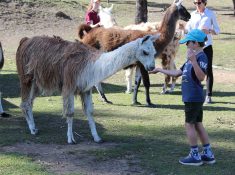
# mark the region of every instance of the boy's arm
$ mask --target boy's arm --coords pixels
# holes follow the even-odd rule
[[[187,53],[188,57],[188,58],[191,62],[194,69],[194,71],[198,80],[201,81],[203,81],[204,80],[206,75],[200,67],[198,63],[195,55],[191,49],[189,49]]]
[[[148,72],[151,74],[154,74],[160,72],[164,74],[176,77],[182,75],[182,71],[180,70],[167,70],[159,68],[155,68],[154,70]]]

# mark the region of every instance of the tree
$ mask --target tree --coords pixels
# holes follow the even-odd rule
[[[234,14],[235,16],[235,0],[233,0],[234,10],[233,8]]]
[[[148,18],[147,13],[148,15],[147,4],[147,0],[136,0],[136,14],[135,23],[138,24],[142,22],[147,22]]]

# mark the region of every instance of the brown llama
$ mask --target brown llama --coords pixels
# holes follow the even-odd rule
[[[2,105],[1,98],[2,100],[1,96],[2,94],[0,91],[0,117],[6,118],[10,116],[10,115],[5,112],[4,111]],[[0,41],[0,68],[1,70],[4,64],[4,58],[2,46]]]
[[[112,28],[105,29],[101,27],[97,28],[91,28],[87,25],[80,25],[78,31],[78,35],[80,40],[84,43],[91,46],[104,51],[110,51],[117,48],[126,43],[136,39],[137,38],[142,37],[148,34],[161,33],[161,35],[159,39],[155,41],[155,47],[158,52],[156,56],[158,56],[162,53],[166,46],[170,43],[174,36],[177,22],[180,19],[187,21],[189,20],[191,16],[189,12],[185,8],[182,4],[182,0],[175,0],[172,4],[167,10],[164,16],[163,20],[159,29],[157,32],[148,32],[136,30],[124,30],[120,29]],[[137,62],[136,75],[134,92],[132,102],[134,104],[140,104],[137,101],[137,94],[138,90],[141,80],[142,75],[144,87],[145,85],[146,101],[148,106],[154,106],[151,102],[149,94],[150,82],[148,73],[140,62]]]
[[[156,53],[153,43],[160,36],[149,36],[149,35],[126,44],[119,48],[113,51],[105,53],[80,42],[72,42],[66,41],[58,37],[53,37],[39,36],[31,38],[23,38],[20,42],[16,55],[17,70],[19,75],[21,90],[21,106],[23,114],[27,121],[31,134],[35,135],[38,131],[35,125],[32,111],[33,101],[40,91],[50,94],[56,91],[61,92],[63,99],[63,114],[67,119],[68,126],[67,133],[67,139],[68,143],[74,143],[75,141],[72,130],[74,110],[74,95],[80,95],[84,112],[87,117],[91,132],[95,142],[101,142],[101,138],[98,135],[93,117],[92,87],[115,73],[125,67],[138,61],[142,63],[147,70],[153,70],[155,66],[155,60],[154,56]]]

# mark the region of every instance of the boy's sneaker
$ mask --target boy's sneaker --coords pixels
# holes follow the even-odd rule
[[[202,159],[203,163],[208,164],[214,164],[216,161],[214,157],[214,155],[210,156],[211,157],[207,156],[204,152],[201,154],[201,161]]]
[[[186,157],[179,160],[179,164],[180,163],[184,165],[186,165],[199,166],[203,164],[203,163],[199,154],[198,159],[194,156],[192,152],[190,152],[190,154]]]

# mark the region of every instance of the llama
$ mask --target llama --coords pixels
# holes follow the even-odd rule
[[[129,43],[113,51],[105,53],[82,43],[78,41],[74,42],[65,41],[59,37],[53,37],[39,36],[31,38],[25,38],[21,39],[16,55],[16,63],[20,81],[21,89],[21,106],[23,114],[28,124],[31,134],[35,135],[38,131],[35,125],[32,111],[33,101],[36,96],[41,91],[51,94],[55,91],[60,91],[63,98],[63,114],[67,119],[68,128],[67,131],[67,143],[75,143],[72,127],[74,111],[74,95],[80,95],[84,112],[87,117],[91,132],[95,142],[100,142],[102,141],[97,132],[95,123],[93,117],[92,87],[115,73],[124,67],[134,63],[137,61],[141,62],[147,70],[153,70],[155,66],[155,61],[154,56],[156,53],[153,43],[160,35],[156,35],[154,36],[145,36]]]
[[[176,69],[175,60],[175,58],[179,48],[179,41],[182,37],[184,34],[185,27],[185,23],[181,20],[177,25],[176,29],[175,34],[172,40],[166,47],[162,53],[157,58],[161,59],[162,67],[163,69],[174,70]],[[158,23],[154,22],[149,22],[145,23],[142,23],[138,25],[130,25],[125,27],[124,29],[133,30],[151,31],[155,31],[159,28],[160,24],[158,21]],[[169,93],[173,92],[176,82],[177,77],[173,77],[166,75],[165,76],[165,80],[162,89],[162,94]],[[131,93],[132,91],[132,78],[135,66],[131,67],[127,67],[129,68],[125,70],[126,81],[127,83],[127,88],[126,93]],[[171,89],[168,92],[167,88],[171,79],[172,79]]]
[[[107,8],[106,6],[106,8],[102,8],[102,6],[99,7],[99,12],[98,14],[100,18],[100,25],[104,27],[105,28],[109,28],[115,26],[117,24],[112,14],[113,5],[112,3],[111,7]]]
[[[2,94],[0,91],[0,117],[6,118],[11,116],[5,112],[4,111],[2,105],[1,98],[2,100],[1,96]],[[0,41],[0,68],[1,70],[4,64],[4,58],[2,46]]]
[[[154,34],[158,32],[162,34],[159,39],[155,41],[155,47],[158,52],[156,56],[158,56],[162,53],[165,48],[171,41],[173,39],[177,22],[180,19],[187,21],[189,20],[191,16],[189,12],[185,8],[182,4],[182,0],[175,0],[172,4],[167,10],[164,16],[163,20],[159,29],[157,32],[150,32],[135,30],[126,30],[114,28],[110,28],[106,29],[101,27],[97,28],[92,28],[87,25],[83,24],[79,26],[78,31],[78,36],[81,41],[86,44],[101,50],[106,51],[110,51],[115,49],[126,43],[141,37],[148,34]],[[145,87],[146,101],[148,106],[153,106],[150,99],[149,92],[150,84],[148,72],[145,70],[143,65],[139,62],[137,62],[135,85],[132,101],[132,104],[141,104],[137,100],[137,94],[138,90],[141,80],[141,75],[143,79],[143,83]]]
[[[162,54],[159,55],[159,59],[163,60],[162,61],[162,67],[163,69],[174,70],[176,69],[175,61],[175,57],[178,51],[179,45],[178,41],[180,40],[184,32],[185,26],[185,25],[182,21],[177,24],[177,25],[175,34],[173,39],[166,47]],[[113,8],[113,3],[110,8],[105,8],[104,11],[102,7],[101,6],[100,13],[101,23],[104,28],[117,27],[116,25],[117,25],[113,16],[111,9]],[[152,31],[157,31],[161,25],[161,22],[149,22],[143,23],[143,22],[139,24],[134,24],[124,27],[125,30],[131,30]],[[162,89],[162,94],[169,93],[173,92],[176,82],[176,77],[172,77],[167,75],[165,75],[165,80]],[[132,66],[125,69],[125,75],[127,84],[127,88],[126,93],[130,94],[131,92],[132,94],[132,79],[134,71],[135,66]],[[106,96],[104,94],[101,84],[99,84],[95,87],[101,96],[104,102],[108,103],[112,103],[113,102],[107,100]],[[172,80],[172,82],[170,90],[168,92],[167,88],[169,85],[170,80]]]

